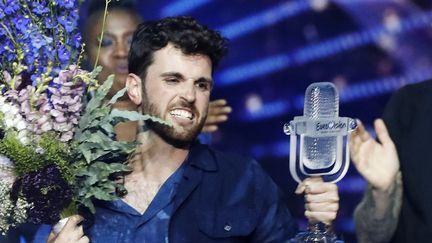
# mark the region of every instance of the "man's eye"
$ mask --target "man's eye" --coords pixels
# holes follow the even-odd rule
[[[178,83],[179,81],[179,80],[175,78],[172,78],[164,80],[168,83],[175,84],[173,83]]]
[[[211,86],[208,82],[199,82],[196,84],[198,88],[205,91],[210,90]]]

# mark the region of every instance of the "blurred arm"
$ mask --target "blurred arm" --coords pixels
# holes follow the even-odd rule
[[[401,173],[398,173],[394,182],[387,191],[380,191],[369,185],[362,200],[356,208],[354,214],[354,218],[358,242],[361,243],[389,242],[396,229],[401,208],[403,191]]]

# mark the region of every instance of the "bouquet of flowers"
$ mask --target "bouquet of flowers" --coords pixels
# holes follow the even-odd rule
[[[12,227],[24,222],[54,224],[62,217],[76,213],[77,207],[82,206],[94,213],[93,200],[114,200],[119,198],[116,192],[123,191],[123,186],[115,182],[115,175],[130,171],[125,163],[129,154],[134,150],[136,143],[115,141],[114,127],[116,123],[127,119],[134,120],[151,120],[165,124],[163,120],[129,111],[120,111],[113,109],[111,105],[124,94],[125,88],[107,102],[106,96],[113,82],[112,76],[100,86],[96,79],[100,67],[91,72],[85,71],[79,68],[80,60],[83,53],[80,34],[77,27],[79,0],[22,0],[10,1],[0,0],[0,202],[0,232],[4,234]]]

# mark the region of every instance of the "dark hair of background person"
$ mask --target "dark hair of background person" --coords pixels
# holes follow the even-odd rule
[[[153,53],[158,50],[162,49],[170,43],[181,50],[185,55],[202,54],[208,56],[212,63],[213,71],[217,66],[220,60],[227,52],[227,48],[228,40],[222,36],[219,32],[210,29],[206,26],[199,24],[194,18],[185,16],[179,16],[177,17],[169,17],[157,22],[151,21],[147,21],[139,25],[134,34],[129,54],[129,72],[137,74],[144,79],[148,67],[153,61]]]

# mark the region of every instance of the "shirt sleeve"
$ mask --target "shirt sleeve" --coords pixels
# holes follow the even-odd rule
[[[258,194],[264,201],[260,210],[258,213],[260,220],[249,242],[264,243],[276,243],[289,242],[289,239],[293,238],[297,230],[296,224],[284,200],[283,194],[270,177],[262,170],[260,166],[256,163],[258,168],[256,168],[255,176],[259,179],[261,185],[257,185],[259,193]]]
[[[357,234],[357,239],[359,243],[382,243],[389,242],[395,231],[397,226],[402,203],[402,193],[403,195],[402,178],[401,173],[398,173],[394,182],[389,191],[387,199],[388,206],[383,214],[383,218],[376,218],[376,205],[372,193],[372,189],[369,185],[361,202],[357,207],[354,213],[354,218]]]

